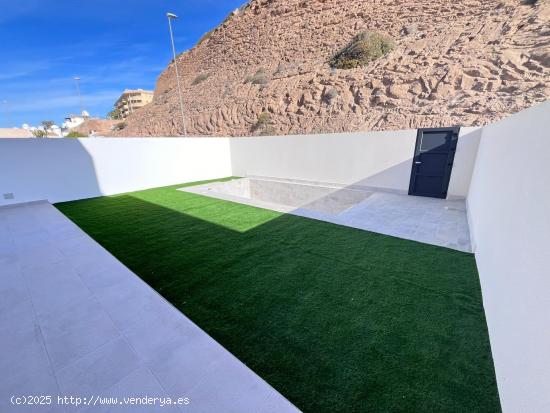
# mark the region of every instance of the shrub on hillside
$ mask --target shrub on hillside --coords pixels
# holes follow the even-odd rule
[[[68,138],[80,138],[85,137],[87,136],[83,134],[75,131],[71,131],[73,132],[69,132],[66,136]]]
[[[115,120],[119,120],[122,119],[122,114],[120,111],[120,110],[115,108],[111,111],[107,113],[107,119]]]
[[[339,91],[333,88],[324,93],[323,99],[326,103],[330,104],[335,98],[339,96]]]
[[[274,129],[272,125],[271,115],[267,112],[263,111],[258,117],[256,124],[252,128],[252,132],[258,133],[258,134],[263,136],[270,135],[274,134]]]
[[[201,73],[203,74],[199,74],[193,81],[191,85],[194,86],[199,84],[208,79],[210,75],[207,73]]]
[[[125,122],[121,122],[114,125],[112,129],[115,131],[120,131],[124,129],[127,125],[127,123]]]
[[[265,85],[269,83],[269,79],[268,77],[267,70],[264,68],[260,68],[254,75],[250,76],[245,79],[244,83],[251,83],[257,85]]]
[[[332,68],[341,69],[351,69],[364,66],[373,61],[389,53],[395,46],[393,41],[389,36],[374,32],[361,32],[349,44],[332,58],[330,63]]]

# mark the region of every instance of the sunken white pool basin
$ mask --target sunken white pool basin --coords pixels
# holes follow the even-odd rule
[[[191,187],[181,188],[182,191],[194,193],[274,210],[282,212],[290,212],[298,209],[319,212],[324,214],[337,215],[351,208],[369,197],[373,193],[365,190],[346,188],[335,186],[298,182],[269,178],[241,178],[223,182],[217,182]]]
[[[286,213],[355,228],[467,252],[471,252],[471,247],[465,200],[447,200],[412,196],[367,188],[354,186],[349,187],[275,178],[249,177],[223,182],[217,182],[179,189],[183,191]]]

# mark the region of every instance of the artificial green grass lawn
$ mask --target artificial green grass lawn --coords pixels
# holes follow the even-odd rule
[[[492,359],[474,256],[456,251],[178,191],[180,185],[121,195],[57,204],[58,208],[202,328],[302,410],[308,412],[493,412],[500,409]]]

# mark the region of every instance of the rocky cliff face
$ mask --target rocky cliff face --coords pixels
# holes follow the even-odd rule
[[[550,95],[550,0],[252,0],[243,10],[232,15],[196,47],[178,57],[177,63],[183,78],[183,92],[186,106],[187,126],[190,135],[221,136],[239,136],[255,134],[287,134],[379,130],[458,125],[471,126],[489,123],[548,99]],[[153,103],[129,117],[121,136],[177,136],[181,129],[174,68],[172,63],[159,77]],[[329,60],[359,33],[364,31],[377,32],[392,37],[396,46],[390,53],[364,67],[349,70],[331,69]]]

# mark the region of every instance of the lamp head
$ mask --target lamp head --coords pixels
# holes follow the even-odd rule
[[[167,17],[170,19],[177,19],[178,17],[178,16],[172,13],[167,13]]]

